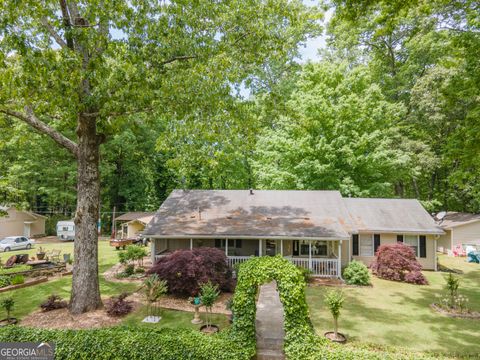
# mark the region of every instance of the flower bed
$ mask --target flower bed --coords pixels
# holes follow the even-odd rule
[[[455,309],[448,309],[438,304],[433,303],[432,305],[431,303],[431,308],[437,312],[450,317],[459,318],[479,319],[480,321],[480,312],[464,311],[459,311]]]

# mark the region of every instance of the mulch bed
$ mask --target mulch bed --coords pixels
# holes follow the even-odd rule
[[[110,327],[121,323],[124,317],[112,317],[106,313],[105,309],[101,309],[77,315],[70,314],[67,308],[57,310],[47,311],[38,310],[28,315],[19,322],[22,326],[51,329],[73,329],[71,330]],[[138,301],[133,301],[133,311],[137,310],[142,305]],[[134,300],[129,297],[129,300]]]
[[[449,311],[440,306],[436,304],[431,304],[430,307],[435,311],[443,315],[445,315],[449,317],[471,319],[480,320],[480,313],[478,312],[467,312],[461,313],[453,311]]]

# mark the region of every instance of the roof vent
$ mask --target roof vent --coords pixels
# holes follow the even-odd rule
[[[249,190],[250,195],[254,195],[253,189],[251,187]]]

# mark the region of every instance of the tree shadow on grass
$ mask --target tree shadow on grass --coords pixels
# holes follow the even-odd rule
[[[456,356],[472,356],[478,359],[480,352],[480,320],[474,319],[470,319],[454,318],[438,313],[430,307],[430,304],[440,301],[438,295],[442,295],[446,292],[441,289],[425,287],[422,286],[419,290],[421,297],[412,297],[407,294],[399,292],[393,294],[404,302],[408,302],[415,305],[422,312],[419,314],[412,314],[416,319],[424,324],[434,335],[436,341],[431,342],[431,347],[429,350],[433,352],[440,352]],[[479,296],[479,291],[467,290],[463,290],[462,293],[470,297]],[[388,332],[387,336],[395,336]]]

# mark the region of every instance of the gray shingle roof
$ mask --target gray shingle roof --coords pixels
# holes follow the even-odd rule
[[[348,239],[351,233],[366,231],[375,232],[435,234],[443,234],[443,230],[437,225],[417,200],[343,198],[338,191],[255,190],[252,196],[248,190],[174,190],[162,205],[144,231],[144,235],[152,237],[178,238],[201,237],[303,238],[318,239]]]
[[[344,201],[350,213],[355,226],[359,232],[365,231],[374,232],[410,233],[433,234],[444,234],[443,230],[437,226],[432,218],[423,207],[418,200],[412,199],[385,199],[363,198],[345,198]]]
[[[443,220],[438,222],[439,226],[445,229],[449,229],[455,227],[465,225],[473,222],[480,221],[480,214],[465,213],[459,212],[447,212]]]
[[[155,212],[128,212],[126,213],[121,215],[115,218],[115,221],[130,221],[146,217],[155,215]]]
[[[343,203],[341,195],[338,191],[287,191],[255,190],[253,195],[247,190],[174,190],[162,205],[157,213],[144,231],[144,235],[155,237],[193,237],[197,236],[232,237],[267,237],[274,238],[285,237],[294,238],[349,239],[347,228],[351,227],[349,215]]]

